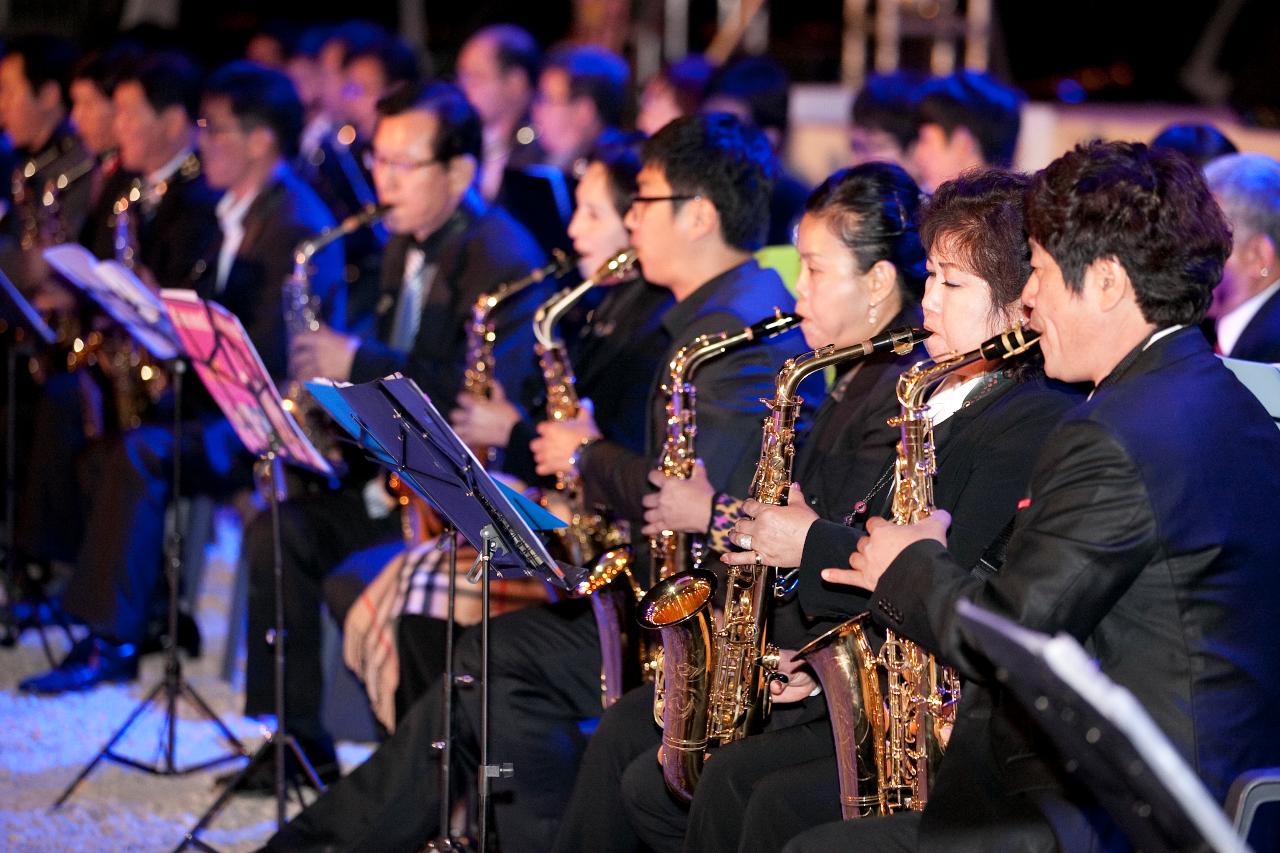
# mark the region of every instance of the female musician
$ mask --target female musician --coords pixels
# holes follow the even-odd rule
[[[777,849],[808,823],[839,818],[839,797],[830,724],[814,678],[786,652],[867,607],[856,591],[825,585],[818,574],[827,565],[843,565],[861,533],[853,525],[868,513],[882,514],[889,504],[893,455],[881,427],[886,410],[894,412],[895,371],[888,369],[869,393],[863,411],[875,421],[846,421],[835,436],[826,427],[835,406],[827,405],[795,468],[800,479],[810,478],[814,501],[794,487],[787,507],[766,507],[749,500],[728,538],[743,551],[725,553],[723,561],[798,568],[796,598],[779,606],[772,629],[789,683],[774,685],[774,716],[766,732],[715,750],[710,758],[687,814],[666,796],[658,767],[649,753],[633,759],[622,774],[622,797],[634,831],[653,849],[739,850]],[[1009,524],[1026,483],[1035,449],[1073,400],[1072,395],[1047,387],[1034,369],[979,362],[949,378],[930,400],[939,450],[935,501],[954,515],[952,549],[965,564],[999,566],[1001,532]],[[922,303],[929,355],[968,351],[1022,317],[1018,296],[1029,271],[1021,202],[1026,179],[1005,172],[969,174],[941,188],[922,218],[921,238],[928,251],[928,279]],[[809,339],[815,313],[824,319],[821,257],[813,251],[814,233],[802,224],[800,248],[806,262],[799,306]],[[660,526],[677,518],[664,507],[684,505],[675,494],[659,494],[648,522]],[[831,479],[843,462],[847,473]],[[851,497],[846,484],[857,484]]]

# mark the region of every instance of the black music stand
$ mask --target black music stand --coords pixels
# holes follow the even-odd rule
[[[9,646],[16,644],[23,627],[17,613],[19,591],[17,584],[18,573],[16,539],[17,466],[16,461],[16,395],[17,365],[19,357],[32,355],[38,346],[52,346],[56,341],[56,335],[6,275],[0,270],[0,319],[12,338],[6,349],[6,443],[4,467],[5,497],[4,588],[6,597],[5,618],[0,645]],[[56,664],[52,649],[37,617],[33,620],[39,631],[42,647],[51,665]],[[69,640],[74,641],[64,620],[61,625]]]
[[[1134,844],[1135,849],[1174,851],[1216,851],[1220,853],[1245,853],[1249,849],[1205,787],[1130,691],[1106,677],[1074,638],[1064,633],[1053,637],[1026,629],[963,598],[955,607],[962,631],[968,642],[997,666],[997,679],[1012,692],[1062,753],[1067,771],[1086,785]]]
[[[574,588],[587,570],[556,563],[534,530],[559,528],[563,523],[520,495],[495,482],[414,381],[397,375],[361,385],[330,386],[346,405],[332,408],[327,394],[312,384],[318,400],[362,444],[376,444],[375,458],[392,469],[406,484],[440,511],[480,554],[467,579],[481,582],[480,765],[478,769],[478,850],[487,849],[488,804],[492,779],[510,777],[515,771],[510,763],[492,763],[489,756],[489,606],[491,577],[533,576],[568,590]],[[434,850],[459,850],[467,847],[449,836],[448,805],[448,769],[442,770],[440,837],[431,843]],[[452,656],[445,662],[445,711],[451,711],[451,693],[454,680]],[[446,733],[440,746],[445,769],[451,756],[451,714],[445,718]],[[450,601],[455,580],[451,574]]]
[[[52,804],[51,810],[58,810],[104,759],[154,775],[167,777],[185,775],[213,767],[246,755],[247,750],[206,701],[185,678],[177,646],[178,598],[182,570],[183,524],[180,511],[183,377],[185,372],[184,349],[161,302],[131,271],[114,261],[100,262],[81,246],[66,244],[45,250],[44,257],[63,277],[92,298],[124,331],[155,358],[165,361],[171,369],[173,395],[171,499],[175,521],[165,544],[165,572],[169,590],[167,635],[164,642],[165,675],[146,695],[120,727]],[[178,702],[185,698],[202,717],[213,723],[230,748],[229,752],[182,767],[176,762]],[[164,709],[164,736],[162,756],[151,764],[114,751],[115,746],[150,706],[157,703]]]
[[[280,465],[289,463],[327,476],[334,473],[325,458],[314,448],[285,408],[279,393],[238,319],[217,303],[203,301],[191,291],[164,291],[162,296],[176,332],[201,379],[247,449],[256,456],[267,481],[273,538],[273,569],[275,600],[275,627],[271,636],[275,668],[275,695],[276,729],[179,844],[178,851],[191,844],[208,851],[214,849],[197,836],[219,813],[244,776],[274,753],[275,761],[275,793],[278,826],[284,825],[287,801],[286,756],[290,751],[316,790],[325,788],[294,738],[286,731],[284,719],[284,647],[283,576],[279,526]],[[301,787],[295,782],[295,793],[301,801]]]

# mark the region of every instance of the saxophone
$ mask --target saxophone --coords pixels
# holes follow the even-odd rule
[[[466,340],[466,366],[461,389],[466,393],[482,399],[489,399],[493,393],[496,365],[493,352],[496,341],[496,327],[491,318],[492,311],[507,299],[548,278],[557,278],[564,275],[574,267],[577,259],[555,249],[552,261],[521,278],[501,285],[490,293],[481,294],[473,305]],[[498,459],[497,448],[472,448],[478,457],[488,465],[494,465]]]
[[[914,643],[889,631],[878,655],[870,648],[865,625],[870,614],[864,613],[823,634],[796,653],[813,667],[823,686],[835,736],[843,818],[891,814],[906,809],[921,811],[927,803],[932,775],[943,756],[960,694],[959,676]],[[960,367],[982,360],[1005,360],[1034,347],[1040,335],[1016,326],[989,339],[969,353],[947,355],[915,365],[901,376],[896,390],[902,413],[888,423],[900,428],[892,512],[894,524],[911,524],[932,514],[936,462],[931,415],[924,399],[927,392]],[[882,690],[879,674],[882,670],[886,680]]]
[[[562,290],[543,303],[536,311],[533,322],[535,349],[547,391],[546,413],[549,419],[558,421],[576,418],[581,410],[573,372],[564,343],[555,333],[555,326],[565,312],[595,286],[618,281],[630,275],[637,257],[633,249],[627,248],[616,253],[591,276],[579,284]],[[555,488],[567,501],[571,521],[565,533],[566,554],[572,564],[581,566],[595,559],[602,551],[620,546],[629,540],[629,531],[607,521],[600,514],[588,512],[578,472],[557,472]]]
[[[754,564],[729,568],[721,628],[713,628],[710,605],[716,586],[715,576],[700,570],[681,573],[659,583],[641,602],[641,624],[661,631],[664,651],[663,771],[668,790],[685,801],[691,801],[710,743],[733,742],[761,730],[770,710],[769,684],[778,669],[778,650],[768,638],[773,601],[781,594],[777,581],[777,567]],[[888,331],[875,338],[843,348],[825,347],[788,360],[777,375],[774,399],[766,402],[771,414],[763,422],[761,451],[749,495],[765,505],[780,506],[786,503],[793,468],[795,427],[803,400],[796,392],[802,379],[828,366],[890,348],[903,355],[927,335],[920,329],[905,328]]]
[[[298,243],[294,250],[294,265],[292,273],[285,281],[282,288],[282,303],[286,336],[289,344],[302,335],[316,331],[321,327],[318,300],[310,289],[311,259],[330,244],[385,216],[391,206],[371,203],[360,211]],[[305,388],[302,377],[290,376],[283,395],[283,405],[324,457],[332,463],[341,464],[341,451],[337,432],[332,429],[332,423]]]

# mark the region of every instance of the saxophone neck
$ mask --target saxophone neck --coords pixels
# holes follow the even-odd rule
[[[336,225],[325,228],[317,234],[299,242],[294,249],[295,266],[305,266],[315,254],[332,243],[384,217],[391,209],[391,205],[381,205],[371,202],[355,213],[347,217]]]

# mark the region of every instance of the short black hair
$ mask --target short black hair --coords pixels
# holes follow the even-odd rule
[[[546,56],[542,71],[553,69],[563,71],[568,78],[571,99],[586,97],[591,100],[604,126],[617,126],[622,120],[630,71],[626,62],[616,54],[604,48],[591,45],[576,45],[557,48]]]
[[[377,110],[380,117],[390,117],[416,110],[428,112],[435,116],[439,125],[434,142],[432,156],[440,161],[447,162],[458,156],[470,156],[481,163],[483,150],[481,124],[477,114],[458,86],[444,82],[431,82],[423,84],[400,83],[377,102]]]
[[[742,101],[748,108],[752,121],[757,127],[785,132],[789,122],[789,77],[778,63],[765,57],[751,56],[736,59],[713,74],[707,85],[705,98],[709,99],[718,96]]]
[[[1008,169],[1012,165],[1020,129],[1020,110],[1024,97],[1020,91],[999,82],[988,74],[965,70],[948,76],[929,80],[921,85],[917,92],[914,114],[917,127],[927,124],[935,124],[941,127],[948,137],[958,128],[966,128],[978,142],[985,162],[989,165]]]
[[[671,90],[675,101],[682,115],[688,115],[698,111],[705,97],[708,84],[714,70],[710,61],[700,54],[689,54],[663,66],[655,77],[664,81]]]
[[[674,194],[703,196],[713,204],[719,215],[722,239],[729,245],[742,250],[753,251],[761,246],[769,221],[769,202],[778,167],[769,142],[760,129],[744,124],[731,114],[714,113],[686,116],[673,120],[648,140],[643,149],[643,164],[661,169]]]
[[[398,82],[411,82],[417,80],[419,75],[418,61],[411,48],[398,37],[386,35],[369,43],[356,46],[347,51],[344,62],[344,68],[359,59],[366,58],[375,60],[381,67],[388,87]]]
[[[1098,259],[1115,259],[1128,272],[1144,320],[1159,327],[1200,322],[1206,312],[1232,246],[1231,231],[1200,170],[1184,156],[1174,151],[1154,149],[1140,143],[1095,141],[1077,146],[1037,173],[1027,195],[1028,234],[1058,263],[1069,289],[1080,293],[1086,268]]]
[[[516,69],[524,73],[530,86],[535,86],[542,59],[542,52],[537,42],[531,34],[523,28],[511,23],[500,23],[483,27],[472,35],[471,40],[484,39],[492,42],[498,66],[504,74]]]
[[[1018,300],[1031,272],[1029,247],[1024,214],[1025,195],[1031,181],[1028,175],[998,169],[969,171],[941,185],[924,207],[921,222],[921,239],[927,251],[932,252],[942,239],[966,268],[986,281],[992,292],[993,313],[998,314]]]
[[[22,59],[24,75],[35,95],[50,81],[58,86],[61,103],[66,107],[70,106],[69,90],[72,69],[78,57],[78,50],[70,40],[49,34],[38,33],[18,36],[8,41],[4,49],[4,57],[17,57]]]
[[[589,162],[601,163],[608,177],[611,200],[620,216],[625,216],[636,193],[637,176],[643,164],[642,149],[646,136],[639,132],[626,133],[614,130],[606,130],[596,141],[588,157]]]
[[[336,42],[342,46],[344,62],[353,53],[360,52],[390,36],[385,28],[371,21],[355,19],[341,23],[329,29],[320,47],[321,50],[328,44]]]
[[[189,121],[194,123],[197,117],[202,89],[202,73],[196,64],[185,54],[175,51],[162,51],[145,58],[127,71],[118,83],[135,82],[140,85],[151,108],[158,113],[174,106],[181,108],[186,114]]]
[[[142,49],[133,43],[124,42],[102,50],[94,51],[85,55],[74,65],[70,77],[71,82],[84,80],[93,84],[101,94],[109,98],[120,81],[128,74],[130,69],[143,57]]]
[[[805,213],[822,219],[854,256],[860,272],[865,272],[881,260],[891,262],[897,271],[899,290],[905,302],[918,302],[921,298],[927,273],[918,224],[922,192],[909,174],[898,165],[884,162],[871,162],[835,172],[810,194],[805,205]]]
[[[231,111],[245,130],[263,127],[271,131],[275,137],[277,146],[284,157],[291,158],[297,155],[299,138],[303,125],[303,109],[294,86],[288,77],[281,72],[244,60],[231,62],[214,72],[207,81],[204,94],[205,98],[225,98],[229,103]]]
[[[1214,125],[1205,123],[1171,124],[1161,131],[1151,142],[1151,147],[1155,149],[1168,149],[1178,151],[1191,159],[1201,169],[1210,161],[1221,156],[1238,153],[1238,147]]]
[[[913,110],[914,93],[923,81],[919,75],[901,71],[888,74],[876,74],[868,78],[854,99],[851,110],[851,122],[857,126],[890,134],[905,152],[917,138],[918,126]]]

